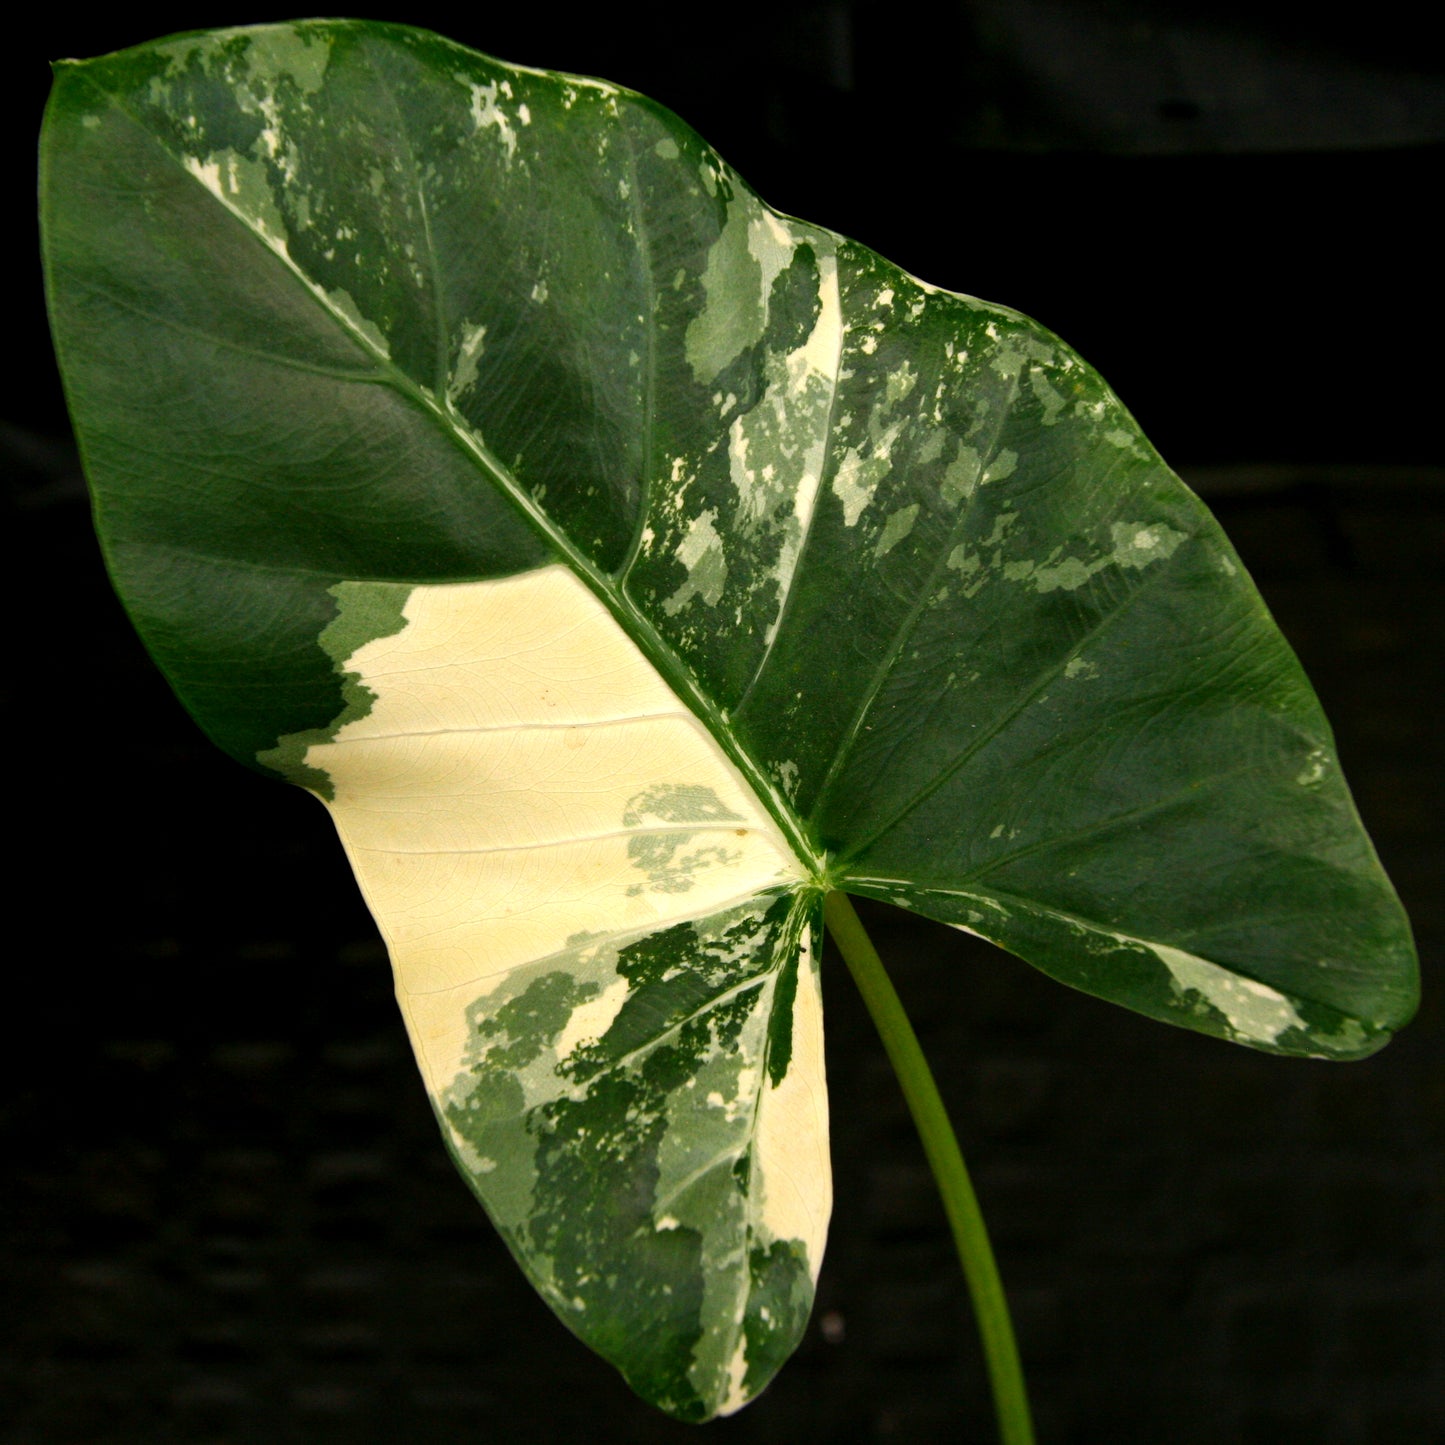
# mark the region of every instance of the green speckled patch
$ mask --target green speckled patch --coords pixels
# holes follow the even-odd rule
[[[799,980],[799,951],[815,905],[781,895],[768,897],[646,937],[591,942],[521,969],[469,1008],[470,1037],[463,1069],[436,1102],[458,1163],[540,1291],[565,1322],[623,1370],[635,1387],[681,1418],[699,1419],[736,1406],[764,1385],[801,1336],[810,1307],[818,1241],[774,1237],[766,1204],[769,1170],[798,1162],[760,1156],[758,1117],[788,1075],[795,994],[818,987],[807,957]]]

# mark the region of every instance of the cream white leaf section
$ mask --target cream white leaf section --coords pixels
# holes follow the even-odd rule
[[[804,935],[791,1023],[792,1060],[789,1069],[774,1086],[761,1088],[757,1117],[755,1151],[761,1186],[761,1224],[770,1238],[802,1240],[815,1281],[822,1259],[831,1204],[831,1183],[828,1147],[822,1002],[808,936]]]
[[[343,665],[374,698],[369,711],[308,751],[305,762],[330,776],[335,794],[329,805],[361,887],[390,949],[400,999],[427,1084],[434,1092],[451,1083],[466,1042],[463,1010],[521,964],[562,952],[581,935],[637,934],[720,911],[726,904],[803,881],[803,869],[735,766],[598,601],[568,569],[556,566],[501,580],[415,587],[405,602],[403,630],[362,645]]]
[[[805,1328],[831,1207],[820,990],[811,948],[815,903],[808,875],[734,764],[573,572],[556,566],[499,580],[412,588],[348,582],[335,589],[340,615],[322,640],[344,673],[348,705],[329,740],[311,742],[303,762],[329,779],[333,818],[392,957],[398,996],[423,1075],[452,1152],[530,1277],[555,1311],[671,1412],[693,1420],[736,1409],[765,1384]],[[640,1346],[616,1318],[647,1320]]]

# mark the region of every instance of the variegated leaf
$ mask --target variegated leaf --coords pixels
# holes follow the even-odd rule
[[[416,30],[357,22],[309,23],[177,38],[60,70],[42,141],[43,214],[53,323],[109,567],[138,628],[183,700],[218,744],[326,799],[387,944],[422,1074],[456,1161],[551,1308],[663,1409],[693,1419],[736,1408],[764,1385],[801,1335],[830,1207],[816,938],[822,892],[841,886],[986,935],[1068,983],[1155,1017],[1278,1052],[1350,1057],[1374,1050],[1414,1007],[1409,930],[1353,812],[1318,705],[1227,542],[1096,374],[1055,337],[1014,312],[928,287],[845,238],[772,212],[675,116],[609,84],[505,66]]]

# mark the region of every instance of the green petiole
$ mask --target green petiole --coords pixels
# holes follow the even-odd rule
[[[1003,1445],[1033,1445],[1034,1436],[1026,1390],[1010,1315],[983,1217],[950,1121],[915,1034],[881,960],[846,893],[830,891],[824,901],[825,923],[860,991],[897,1076],[940,1191],[970,1294],[980,1334]]]

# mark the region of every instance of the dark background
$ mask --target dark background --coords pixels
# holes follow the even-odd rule
[[[1445,1440],[1445,1029],[1440,1002],[1442,519],[1440,231],[1445,85],[1428,25],[1382,5],[1327,22],[1308,6],[1018,1],[762,7],[619,6],[572,21],[542,5],[382,12],[520,63],[600,74],[653,95],[689,119],[775,206],[855,236],[929,281],[1017,306],[1066,337],[1106,374],[1163,452],[1215,507],[1322,695],[1364,818],[1416,924],[1427,990],[1420,1019],[1376,1059],[1347,1067],[1277,1060],[1156,1025],[1064,989],[977,940],[877,911],[868,914],[950,1104],[995,1237],[1044,1442],[1428,1445]],[[0,1439],[7,1445],[291,1445],[697,1439],[637,1402],[536,1301],[444,1157],[390,994],[389,969],[322,809],[227,763],[187,721],[128,630],[98,562],[49,347],[23,196],[8,318],[14,367],[2,408],[15,887],[0,1100]],[[973,1327],[932,1185],[888,1069],[844,971],[825,964],[837,1206],[811,1334],[766,1397],[708,1435],[719,1442],[990,1441],[992,1425]],[[56,6],[9,64],[7,132],[23,179],[54,56],[96,54],[178,29],[291,17],[290,11],[209,7],[79,22]]]

